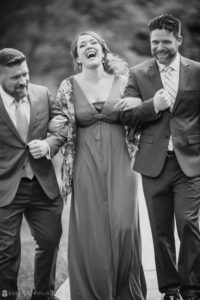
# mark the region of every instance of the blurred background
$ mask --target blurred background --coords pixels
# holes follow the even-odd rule
[[[171,13],[182,20],[182,33],[184,38],[181,53],[186,56],[196,60],[200,61],[200,1],[198,0],[132,0],[55,0],[0,0],[0,48],[7,47],[14,47],[24,52],[27,56],[29,64],[32,82],[43,84],[47,85],[54,95],[61,81],[66,77],[73,74],[73,66],[72,59],[70,55],[70,46],[73,40],[79,32],[90,29],[96,31],[102,35],[111,50],[126,59],[131,66],[143,60],[150,55],[148,24],[150,20],[157,15],[164,13]]]
[[[148,24],[151,19],[156,16],[165,13],[172,13],[182,21],[182,27],[183,43],[181,47],[181,54],[195,60],[200,61],[200,0],[194,0],[92,0],[0,0],[0,48],[9,47],[13,47],[19,49],[27,55],[28,63],[30,69],[31,81],[35,83],[47,85],[54,96],[61,81],[65,78],[73,74],[73,63],[70,54],[70,46],[75,37],[81,32],[85,30],[90,30],[97,31],[106,41],[111,51],[126,59],[129,65],[134,65],[142,61],[150,56]],[[33,286],[34,250],[34,242],[31,236],[26,222],[23,222],[22,233],[22,260],[19,278],[19,300],[28,300]],[[67,277],[67,236],[68,226],[69,204],[65,208],[63,216],[63,227],[64,231],[60,246],[57,268],[56,290],[60,285]],[[55,166],[59,179],[60,166],[57,159]],[[152,255],[153,258],[153,249],[151,249]]]

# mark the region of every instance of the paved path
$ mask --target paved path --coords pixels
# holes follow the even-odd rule
[[[147,286],[148,290],[147,300],[158,300],[162,299],[157,289],[157,283],[155,269],[154,253],[153,248],[152,239],[149,222],[144,198],[141,183],[141,179],[139,175],[139,191],[138,196],[140,207],[140,217],[141,227],[142,243],[143,255],[142,253],[143,259],[143,264],[145,272],[147,282]],[[60,299],[61,300],[70,300],[69,280],[67,279],[61,286],[57,292],[56,294]],[[69,206],[64,209],[69,209]]]

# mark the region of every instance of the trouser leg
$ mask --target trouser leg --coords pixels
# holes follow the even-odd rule
[[[176,293],[180,285],[180,280],[176,265],[176,254],[174,232],[174,209],[173,190],[171,182],[173,176],[174,170],[173,162],[168,158],[162,172],[158,177],[154,178],[142,176],[143,186],[151,227],[153,239],[154,246],[156,267],[158,280],[158,284],[160,292],[165,293],[170,291],[172,293]]]
[[[17,194],[15,198],[12,203],[4,207],[0,207],[0,299],[14,300],[17,296],[17,279],[19,270],[20,262],[21,249],[20,236],[20,231],[22,219],[24,203],[27,201],[26,194],[26,190],[24,192],[20,184]]]
[[[180,275],[181,283],[181,292],[182,296],[189,296],[191,297],[196,296],[200,297],[200,233],[199,222],[200,200],[200,177],[187,178],[183,173],[180,176],[179,184],[174,186],[175,209],[175,213],[177,224],[178,233],[180,240],[180,246],[178,266],[178,270]]]
[[[63,202],[60,196],[53,200],[48,199],[48,198],[41,188],[38,182],[36,182],[32,194],[32,200],[29,206],[25,212],[25,216],[30,227],[31,232],[37,244],[36,249],[35,262],[34,283],[35,287],[35,291],[39,293],[46,292],[50,292],[54,291],[55,283],[56,263],[58,251],[59,243],[62,231],[61,222],[61,215],[63,206]]]
[[[143,177],[144,192],[147,204],[154,242],[156,265],[158,278],[159,288],[161,292],[165,292],[177,286],[180,290],[183,297],[188,296],[200,296],[200,236],[199,221],[200,199],[200,177],[188,178],[182,171],[175,156],[167,159],[161,175],[156,178]],[[178,272],[176,265],[174,235],[173,231],[174,214],[176,218],[178,232],[180,240],[180,248],[178,264]]]

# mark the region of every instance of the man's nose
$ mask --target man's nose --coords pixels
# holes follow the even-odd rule
[[[27,81],[25,77],[20,77],[19,82],[20,85],[25,85]]]
[[[157,50],[161,50],[165,47],[163,47],[163,43],[159,42],[161,43],[158,43],[157,48]]]

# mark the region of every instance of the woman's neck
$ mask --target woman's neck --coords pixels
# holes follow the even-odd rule
[[[95,69],[84,69],[80,75],[83,79],[91,82],[97,82],[102,79],[110,75],[104,70],[103,66]]]

